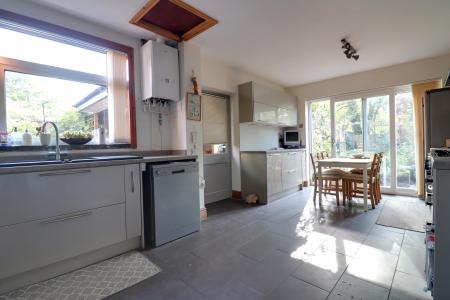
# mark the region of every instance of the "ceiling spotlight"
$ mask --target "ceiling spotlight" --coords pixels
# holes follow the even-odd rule
[[[343,52],[345,56],[349,59],[353,58],[355,61],[359,59],[359,55],[357,54],[357,50],[353,48],[353,46],[344,38],[340,40],[342,44],[341,48],[346,50],[343,51]]]

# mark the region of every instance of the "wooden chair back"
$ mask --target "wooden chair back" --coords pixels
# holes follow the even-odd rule
[[[310,157],[313,168],[312,167],[313,171],[313,178],[316,178],[317,176],[316,169],[317,165],[315,160],[314,157],[313,153],[310,153]]]

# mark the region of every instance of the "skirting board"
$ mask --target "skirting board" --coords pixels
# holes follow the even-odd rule
[[[237,191],[233,190],[232,193],[232,198],[235,199],[242,200],[242,195],[241,191]]]
[[[203,221],[207,219],[207,209],[205,208],[201,208],[200,211],[200,220]]]
[[[10,277],[4,279],[0,279],[0,294],[31,284],[49,279],[60,275],[92,264],[121,254],[132,250],[140,248],[140,237],[131,239],[97,250],[59,262]]]

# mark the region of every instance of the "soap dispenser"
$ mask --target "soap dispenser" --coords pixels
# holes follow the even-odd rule
[[[31,146],[32,144],[32,136],[28,131],[27,129],[26,129],[22,136],[22,144],[25,146]]]

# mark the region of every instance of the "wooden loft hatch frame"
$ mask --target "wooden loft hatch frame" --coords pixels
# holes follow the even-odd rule
[[[144,6],[130,21],[130,23],[165,37],[179,42],[189,40],[202,32],[217,24],[217,20],[216,20],[200,11],[188,4],[180,0],[151,0],[144,5]]]

